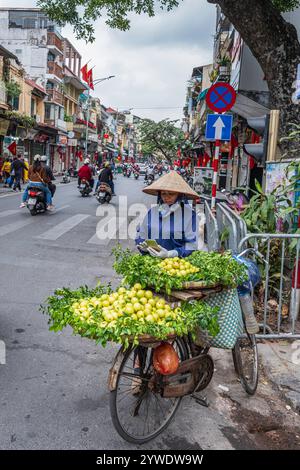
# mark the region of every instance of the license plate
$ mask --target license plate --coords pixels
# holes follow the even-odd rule
[[[100,192],[99,195],[100,197],[104,197],[105,196],[105,192]]]
[[[28,203],[28,205],[35,205],[36,201],[37,200],[33,198],[29,198]]]

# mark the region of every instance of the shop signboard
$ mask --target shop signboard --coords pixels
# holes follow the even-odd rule
[[[8,129],[10,121],[5,119],[0,119],[0,135],[2,136],[6,136]]]
[[[194,170],[194,189],[198,194],[203,195],[211,196],[212,190],[213,179],[214,171],[212,167],[195,167]]]
[[[76,147],[78,145],[77,142],[78,142],[77,139],[68,139],[68,146],[72,147]]]

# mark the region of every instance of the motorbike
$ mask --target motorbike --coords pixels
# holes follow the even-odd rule
[[[62,183],[70,183],[71,179],[70,180],[70,176],[68,172],[66,172],[63,174]]]
[[[27,207],[30,212],[31,215],[34,216],[38,214],[38,213],[42,213],[46,212],[47,208],[45,196],[44,191],[37,187],[32,186],[28,188],[28,195],[29,197],[27,201]]]
[[[91,192],[92,192],[92,188],[89,183],[86,179],[82,179],[79,188],[79,192],[81,193],[82,197],[88,197]]]
[[[144,181],[145,183],[150,185],[151,184],[154,182],[154,178],[155,179],[153,174],[148,174],[150,175],[145,175],[145,179]]]
[[[126,175],[129,179],[130,178],[132,171],[131,169],[127,169]]]
[[[112,191],[109,185],[105,183],[100,183],[100,185],[97,191],[96,198],[100,204],[109,203],[112,197]]]
[[[126,177],[127,175],[127,169],[125,166],[122,171],[123,171],[123,176]]]
[[[140,172],[136,171],[134,173],[134,178],[137,180],[139,177],[139,173]]]

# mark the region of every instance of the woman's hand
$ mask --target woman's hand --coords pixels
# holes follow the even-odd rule
[[[143,242],[139,244],[138,243],[137,248],[140,252],[140,253],[144,254],[149,253],[148,248],[145,242]]]
[[[161,258],[161,259],[177,257],[178,256],[178,252],[175,250],[169,250],[169,251],[159,245],[158,246],[160,250],[158,251],[150,247],[148,249],[149,254],[154,257]]]

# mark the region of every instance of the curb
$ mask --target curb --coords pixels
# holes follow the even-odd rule
[[[281,342],[277,343],[259,343],[259,355],[266,375],[268,379],[277,389],[281,396],[296,413],[300,414],[300,366],[292,362],[292,357],[293,351],[291,342]]]

